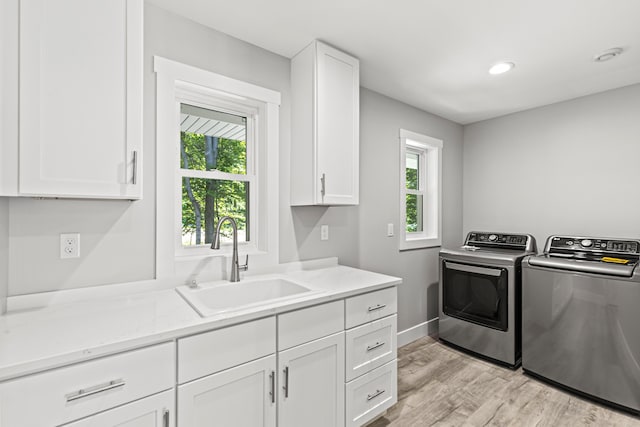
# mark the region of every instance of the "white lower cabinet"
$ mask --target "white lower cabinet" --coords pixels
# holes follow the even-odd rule
[[[397,402],[397,360],[392,361],[346,384],[347,427],[361,426],[377,417]]]
[[[252,321],[179,338],[174,342],[163,343],[0,382],[0,427],[46,426],[101,427],[121,426],[132,427],[198,427],[214,425],[241,427],[333,427],[360,426],[379,416],[397,401],[396,296],[395,287],[295,310]]]
[[[122,427],[175,427],[175,415],[174,406],[175,398],[173,389],[101,413],[69,424],[65,424],[65,427],[111,427],[115,426]]]
[[[146,348],[130,351],[0,383],[0,426],[5,427],[40,426],[57,426],[77,420],[86,419],[85,423],[76,424],[83,426],[94,426],[89,422],[95,414],[101,414],[95,418],[95,426],[110,425],[120,425],[114,421],[122,419],[130,426],[163,425],[161,424],[145,424],[144,419],[148,421],[170,409],[174,405],[127,406],[132,402],[140,403],[145,398],[169,389],[172,396],[175,385],[175,343],[165,343]],[[136,424],[135,418],[140,418],[140,423]]]
[[[350,381],[367,372],[388,362],[397,358],[397,315],[392,315],[378,321],[370,322],[361,326],[351,329],[346,332],[346,363],[347,369],[346,376],[346,380]]]
[[[282,351],[278,355],[278,369],[280,377],[280,384],[278,400],[278,427],[285,427],[319,427],[344,426],[344,331],[323,338]]]
[[[346,319],[346,374],[345,378],[346,400],[346,427],[362,426],[380,416],[397,401],[397,295],[395,287],[385,289],[348,298],[345,303]]]
[[[275,427],[276,423],[275,382],[275,369],[276,359],[274,354],[185,384],[178,387],[178,426],[201,427],[215,425],[241,427]]]

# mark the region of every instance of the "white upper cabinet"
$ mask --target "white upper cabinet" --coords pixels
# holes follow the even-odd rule
[[[20,0],[20,51],[19,194],[50,197],[141,199],[142,153],[142,103],[143,25],[143,0]]]
[[[292,59],[291,71],[292,91],[291,189],[291,205],[357,205],[359,201],[359,63],[357,59],[318,41],[314,41]]]

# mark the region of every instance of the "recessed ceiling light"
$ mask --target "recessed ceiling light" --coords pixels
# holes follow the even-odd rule
[[[623,49],[618,47],[610,49],[609,49],[599,54],[594,56],[594,61],[597,62],[602,62],[607,61],[616,57],[623,53]]]
[[[501,74],[509,71],[515,67],[515,64],[511,62],[501,62],[494,65],[489,69],[489,73],[493,75]]]

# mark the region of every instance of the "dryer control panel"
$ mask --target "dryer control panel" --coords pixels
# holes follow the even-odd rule
[[[465,243],[466,246],[488,247],[508,249],[521,250],[531,250],[535,251],[535,240],[532,235],[524,234],[509,234],[493,232],[478,232],[475,231],[468,233]]]

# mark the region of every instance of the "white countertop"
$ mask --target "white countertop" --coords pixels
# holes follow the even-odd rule
[[[285,272],[279,275],[318,291],[307,296],[204,318],[199,315],[174,289],[105,297],[74,302],[55,304],[47,307],[10,313],[0,316],[0,381],[81,361],[171,340],[184,336],[264,317],[402,283],[399,278],[338,265],[332,267]]]

